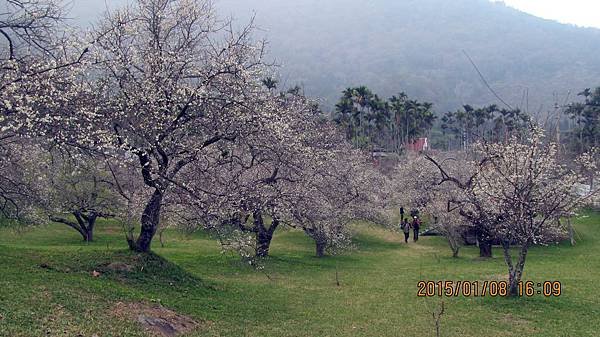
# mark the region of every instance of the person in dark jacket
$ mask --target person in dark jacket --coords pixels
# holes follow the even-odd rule
[[[419,231],[421,222],[420,221],[417,216],[414,216],[411,226],[412,227],[414,232],[413,237],[414,242],[418,241]]]
[[[405,239],[405,243],[408,243],[408,241],[410,233],[411,226],[407,218],[404,218],[402,222],[401,223],[401,227],[403,231]]]

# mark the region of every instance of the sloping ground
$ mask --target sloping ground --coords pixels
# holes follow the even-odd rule
[[[282,232],[275,238],[272,256],[261,271],[252,270],[230,254],[222,254],[216,242],[201,234],[186,236],[173,232],[166,233],[166,248],[155,247],[156,255],[140,256],[127,252],[118,224],[100,223],[96,243],[88,245],[80,242],[76,234],[58,225],[32,229],[20,234],[0,228],[0,336],[147,336],[161,332],[147,327],[165,324],[162,320],[178,318],[168,324],[175,329],[183,325],[192,327],[171,334],[182,336],[435,336],[431,312],[440,304],[441,298],[417,298],[417,281],[422,280],[496,280],[504,278],[506,268],[498,250],[494,259],[481,261],[474,248],[463,248],[460,259],[452,259],[443,238],[424,237],[417,243],[403,244],[400,235],[374,227],[360,226],[355,249],[339,256],[320,259],[314,257],[311,242],[300,233],[292,231]],[[597,291],[600,278],[600,214],[590,214],[576,220],[580,242],[574,248],[564,244],[533,249],[528,259],[525,278],[532,281],[559,280],[563,284],[563,295],[557,298],[534,297],[517,299],[452,297],[444,299],[446,310],[441,322],[442,336],[596,336],[600,320],[600,296]],[[336,270],[340,284],[336,286]]]

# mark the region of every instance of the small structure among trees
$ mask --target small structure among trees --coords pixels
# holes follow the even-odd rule
[[[429,145],[429,141],[427,137],[422,137],[413,140],[405,145],[405,147],[408,151],[419,152],[427,151],[430,149]]]

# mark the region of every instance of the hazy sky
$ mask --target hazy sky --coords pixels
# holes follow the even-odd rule
[[[510,6],[531,14],[548,19],[556,20],[565,23],[575,24],[579,26],[592,27],[600,28],[600,0],[504,0],[503,2]]]

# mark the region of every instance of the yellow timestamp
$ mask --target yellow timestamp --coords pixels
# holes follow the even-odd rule
[[[417,285],[417,297],[456,297],[460,296],[467,297],[505,297],[511,295],[508,281],[469,281],[461,280],[459,281],[419,281]],[[558,281],[548,281],[540,282],[526,281],[517,283],[515,295],[522,297],[531,297],[536,295],[548,297],[559,297],[562,293],[562,284]]]
[[[537,295],[542,295],[546,297],[557,297],[561,296],[562,292],[562,285],[560,281],[549,281],[539,282],[528,281],[524,282],[518,282],[518,295],[522,297],[522,296],[531,297]]]

